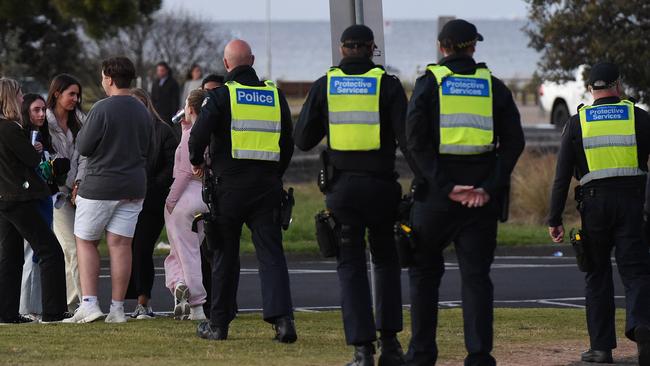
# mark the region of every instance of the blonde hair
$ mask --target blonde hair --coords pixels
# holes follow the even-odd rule
[[[187,102],[188,106],[192,109],[194,113],[198,115],[200,112],[203,102],[207,95],[207,91],[200,89],[195,89],[190,92],[187,98]]]
[[[17,97],[21,89],[19,84],[16,80],[8,78],[0,78],[0,114],[5,117],[2,118],[12,121],[20,122],[22,121],[21,110],[21,106]]]
[[[164,121],[155,108],[151,99],[148,93],[144,89],[140,88],[130,88],[130,94],[144,104],[154,118],[160,122],[164,122]]]

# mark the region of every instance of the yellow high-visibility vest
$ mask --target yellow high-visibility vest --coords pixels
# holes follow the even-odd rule
[[[583,147],[587,162],[589,172],[580,179],[580,184],[583,185],[593,180],[621,176],[640,176],[646,173],[639,168],[635,128],[634,104],[626,99],[618,103],[593,106],[585,106],[579,109],[579,116],[582,133]]]
[[[426,68],[435,76],[438,86],[440,110],[440,138],[439,153],[454,155],[476,155],[495,150],[493,126],[493,97],[490,71],[485,68],[477,68],[474,74],[467,75],[455,74],[446,66],[436,65],[431,65]]]
[[[348,75],[338,68],[331,68],[327,74],[327,96],[329,115],[329,132],[328,139],[330,148],[334,150],[347,151],[365,151],[378,150],[380,146],[380,119],[379,106],[381,79],[385,71],[380,68],[376,67],[361,75]]]
[[[230,96],[231,124],[232,157],[236,159],[246,159],[270,161],[279,161],[280,157],[281,111],[277,87],[270,81],[266,81],[264,86],[246,86],[230,80],[226,85],[228,87]]]

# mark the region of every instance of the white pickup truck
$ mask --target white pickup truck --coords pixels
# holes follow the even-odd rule
[[[575,70],[574,75],[575,80],[561,83],[546,81],[541,84],[538,91],[541,108],[550,115],[550,123],[561,129],[568,120],[570,116],[577,113],[577,107],[581,104],[591,104],[593,100],[590,93],[587,91],[583,77],[584,66],[580,66]],[[641,104],[636,104],[641,108],[648,110],[648,106]]]
[[[550,115],[550,123],[561,129],[571,116],[577,112],[577,107],[581,104],[589,104],[593,102],[590,93],[586,90],[583,75],[584,66],[581,66],[574,72],[575,80],[562,83],[547,81],[543,82],[539,88],[539,98],[541,108]]]

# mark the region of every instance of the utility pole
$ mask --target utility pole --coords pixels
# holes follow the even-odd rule
[[[266,48],[267,58],[267,62],[266,79],[272,80],[272,58],[271,35],[271,0],[266,0],[266,17],[267,23],[266,38],[266,42],[267,50]]]
[[[330,0],[330,22],[331,34],[332,56],[332,65],[338,65],[341,57],[339,52],[340,40],[340,36],[345,29],[351,25],[356,24],[364,24],[371,28],[374,34],[375,42],[377,47],[373,61],[377,64],[385,65],[385,54],[383,14],[382,0]]]

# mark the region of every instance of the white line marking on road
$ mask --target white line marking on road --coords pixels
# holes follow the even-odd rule
[[[510,304],[533,303],[545,305],[552,305],[567,308],[576,308],[583,309],[584,305],[568,303],[567,301],[585,301],[585,297],[569,297],[565,298],[535,299],[509,300],[494,300],[495,305],[502,304]],[[315,313],[332,310],[340,310],[342,306],[315,306],[311,307],[297,307],[293,310],[297,312]],[[462,306],[462,300],[452,300],[450,301],[440,301],[438,306],[453,308]],[[245,308],[237,310],[242,313],[261,312],[264,310],[260,308]],[[157,315],[169,316],[173,313],[168,311],[161,312],[156,312]],[[412,305],[404,303],[403,307],[409,309]],[[614,299],[624,299],[624,296],[615,296]]]
[[[542,304],[555,305],[565,307],[570,307],[583,309],[586,307],[583,305],[573,304],[561,302],[552,301],[542,300],[541,300],[537,302],[540,304]]]

